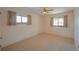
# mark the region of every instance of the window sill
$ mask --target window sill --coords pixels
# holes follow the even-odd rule
[[[28,24],[26,23],[15,23],[18,24]]]
[[[51,25],[51,27],[59,27],[68,28],[65,26],[57,26]]]

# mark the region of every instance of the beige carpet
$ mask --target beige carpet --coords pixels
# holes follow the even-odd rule
[[[31,38],[27,39],[24,40],[11,45],[6,47],[1,50],[5,51],[72,51],[76,50],[75,47],[74,43],[74,39],[67,38],[56,35],[49,34],[43,33],[41,34],[40,34]]]

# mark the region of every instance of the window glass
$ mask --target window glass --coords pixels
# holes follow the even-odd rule
[[[64,19],[63,18],[59,18],[59,26],[64,26]]]
[[[27,23],[27,17],[22,17],[22,23]]]
[[[58,18],[60,17],[56,17],[54,18],[53,19],[53,25],[56,26],[64,26],[64,18],[62,17]]]
[[[17,23],[21,23],[21,16],[16,16],[16,21]]]
[[[57,26],[58,24],[58,19],[56,18],[54,18],[53,23],[53,25]]]

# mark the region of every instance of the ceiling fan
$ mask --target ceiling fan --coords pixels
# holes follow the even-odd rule
[[[53,11],[53,9],[51,9],[44,7],[46,8],[42,8],[42,12],[43,14],[47,14],[51,11]]]

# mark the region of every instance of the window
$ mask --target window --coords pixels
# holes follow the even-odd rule
[[[13,11],[8,11],[7,24],[8,25],[15,25],[19,23],[22,24],[23,23],[24,24],[31,25],[32,23],[31,19],[31,15],[23,16],[17,15],[17,13]]]
[[[54,18],[53,21],[53,25],[56,26],[64,26],[64,18]]]
[[[27,17],[22,17],[22,23],[27,23]]]
[[[17,23],[21,23],[21,16],[16,16],[16,21]]]
[[[16,16],[16,23],[27,23],[27,17],[23,16]]]
[[[50,20],[52,20],[51,23],[52,26],[62,27],[67,26],[67,16],[63,16],[65,17],[54,17]]]

